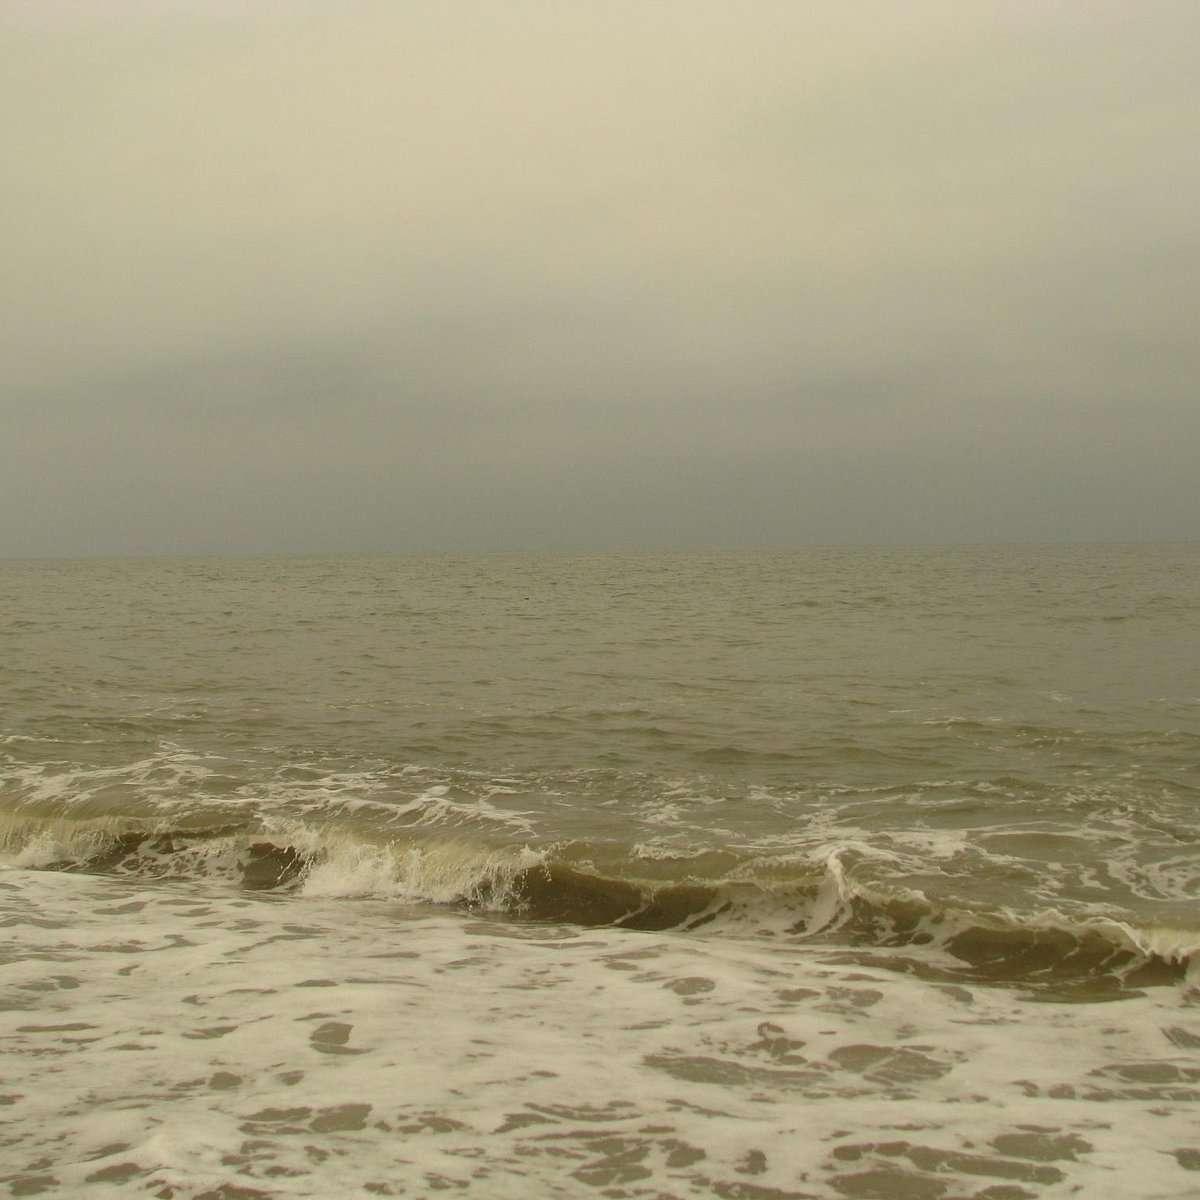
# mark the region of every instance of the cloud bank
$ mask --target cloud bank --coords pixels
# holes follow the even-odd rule
[[[0,289],[1,555],[406,551],[623,546],[1181,538],[1200,537],[1198,369],[1200,99],[1189,52],[1200,32],[1195,5],[978,3],[580,3],[164,3],[0,4],[6,181],[0,189],[7,253]]]

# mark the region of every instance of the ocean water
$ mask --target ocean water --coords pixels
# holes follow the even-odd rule
[[[1177,544],[484,556],[0,562],[0,1179],[14,1195],[222,1198],[354,1196],[848,1198],[1194,1197],[1200,1188],[1200,545]]]

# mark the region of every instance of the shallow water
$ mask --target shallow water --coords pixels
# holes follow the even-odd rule
[[[0,563],[0,809],[6,1116],[0,1175],[15,1193],[175,1196],[506,1195],[921,1197],[1193,1196],[1200,1175],[1197,798],[1200,794],[1200,547],[1179,545],[484,557]]]

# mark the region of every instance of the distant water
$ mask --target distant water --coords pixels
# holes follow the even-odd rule
[[[0,977],[5,1060],[0,1175],[15,1194],[121,1194],[166,1197],[418,1196],[885,1197],[1195,1196],[1200,1171],[1200,545],[1185,544],[389,558],[0,562]]]

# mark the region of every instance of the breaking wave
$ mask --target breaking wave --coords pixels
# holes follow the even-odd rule
[[[896,968],[932,977],[1082,990],[1077,998],[1103,998],[1115,990],[1200,980],[1200,929],[1141,926],[1125,919],[1050,910],[1020,913],[945,902],[897,882],[861,881],[852,874],[866,847],[834,846],[820,855],[768,858],[722,852],[674,857],[638,847],[568,843],[531,846],[416,831],[376,842],[344,830],[281,822],[250,828],[231,823],[201,828],[151,827],[111,818],[77,821],[61,819],[10,820],[0,831],[0,855],[9,867],[185,880],[322,899],[362,898],[446,906],[542,922],[803,941],[853,954],[893,955]]]

